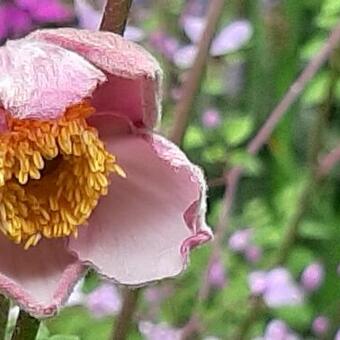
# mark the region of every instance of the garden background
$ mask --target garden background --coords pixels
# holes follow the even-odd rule
[[[336,165],[340,155],[340,51],[334,37],[339,36],[340,0],[134,0],[125,34],[126,38],[140,43],[158,59],[164,70],[164,88],[163,117],[160,131],[180,143],[191,160],[203,168],[209,185],[208,200],[208,221],[216,233],[215,241],[192,252],[190,264],[186,272],[178,278],[164,281],[135,292],[136,309],[127,339],[174,340],[184,338],[207,339],[340,339],[340,266],[340,167]],[[105,283],[92,271],[76,288],[67,306],[58,316],[42,323],[38,339],[69,340],[104,340],[110,338],[123,303],[124,289]],[[104,0],[51,1],[14,1],[0,0],[0,44],[11,38],[18,38],[39,27],[55,27],[70,26],[94,29],[99,27],[104,5]],[[273,133],[267,125],[259,139],[253,138],[288,90],[288,104],[277,111],[282,115]],[[173,131],[180,113],[189,119],[182,123],[183,132]],[[298,83],[292,84],[311,61],[310,67]],[[211,29],[202,34],[207,23]],[[18,311],[12,308],[12,320]],[[214,11],[212,4],[222,8]],[[210,49],[206,46],[212,37]]]

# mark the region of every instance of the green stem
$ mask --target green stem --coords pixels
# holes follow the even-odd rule
[[[6,335],[7,324],[9,311],[10,306],[10,302],[5,296],[1,295],[0,296],[0,340],[4,340]]]
[[[21,310],[12,336],[12,340],[35,340],[39,330],[40,325],[40,321],[32,317],[27,313]]]

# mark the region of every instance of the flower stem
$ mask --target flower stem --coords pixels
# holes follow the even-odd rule
[[[125,290],[122,309],[119,316],[117,320],[117,324],[114,330],[112,340],[123,340],[127,339],[129,330],[130,328],[134,313],[135,313],[141,291],[141,289],[133,289],[125,288]]]
[[[223,13],[223,9],[226,2],[223,0],[211,0],[209,6],[207,16],[207,23],[201,39],[199,43],[197,55],[194,63],[183,86],[183,89],[180,100],[175,108],[173,129],[170,135],[170,139],[176,144],[181,145],[184,136],[189,123],[192,106],[200,87],[202,77],[206,68],[207,61],[211,44],[215,34],[219,20]]]
[[[0,295],[0,340],[4,340],[6,336],[6,332],[8,319],[10,305],[10,301],[5,297],[6,296]]]
[[[129,11],[133,0],[108,0],[105,9],[103,17],[100,28],[100,30],[113,32],[118,34],[123,35],[127,21]]]
[[[17,322],[11,339],[14,340],[35,340],[39,330],[40,325],[40,321],[32,317],[27,313],[22,310],[21,310],[19,314]]]

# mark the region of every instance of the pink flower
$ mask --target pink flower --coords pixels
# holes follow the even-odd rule
[[[162,324],[154,324],[148,321],[143,321],[139,323],[139,329],[142,335],[148,340],[179,340],[181,339],[182,331],[179,329],[172,328],[166,325]]]
[[[245,256],[247,260],[251,263],[255,263],[259,262],[262,256],[262,250],[260,247],[253,245],[249,245],[245,250]]]
[[[230,237],[228,243],[229,248],[235,252],[243,252],[247,249],[250,244],[250,240],[252,235],[252,230],[249,228],[245,229],[243,229],[235,231]]]
[[[121,307],[121,297],[118,291],[117,287],[112,284],[104,283],[88,295],[87,298],[86,304],[88,308],[92,313],[96,317],[100,318],[109,315],[116,314],[120,311]]]
[[[325,274],[324,271],[324,267],[321,263],[317,262],[314,262],[307,266],[304,270],[301,276],[301,283],[304,289],[308,292],[312,292],[318,289],[319,289],[323,282]]]
[[[213,108],[206,110],[203,114],[201,119],[204,126],[208,128],[215,128],[219,126],[221,122],[221,117],[219,111],[216,109]]]
[[[210,265],[208,278],[211,285],[215,288],[219,289],[223,289],[226,284],[227,280],[227,276],[225,268],[223,263],[220,258],[217,257],[212,263],[211,265]]]
[[[190,249],[211,239],[211,232],[205,222],[205,181],[202,173],[174,144],[151,131],[159,119],[161,71],[156,61],[142,48],[116,35],[106,32],[92,32],[67,28],[36,31],[24,39],[10,42],[0,49],[0,122],[5,122],[0,129],[0,241],[2,252],[0,260],[0,290],[18,303],[25,310],[38,318],[54,315],[67,299],[74,286],[90,265],[107,278],[124,285],[139,285],[180,274],[186,266]]]
[[[278,267],[268,272],[260,271],[256,271],[249,274],[248,281],[251,293],[256,296],[262,295],[267,306],[274,308],[290,305],[298,305],[302,303],[304,298],[303,292],[293,279],[288,270],[284,268]]]
[[[314,320],[312,324],[312,329],[315,335],[321,336],[327,333],[329,328],[329,319],[326,317],[321,315],[314,319]]]

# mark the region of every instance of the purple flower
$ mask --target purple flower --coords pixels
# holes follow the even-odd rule
[[[176,38],[170,36],[166,33],[161,31],[155,31],[157,32],[153,32],[150,36],[150,44],[159,52],[169,59],[172,59],[179,46],[179,44]]]
[[[246,20],[237,20],[224,27],[214,40],[211,47],[211,52],[210,50],[212,56],[219,56],[234,52],[238,50],[244,46],[250,39],[253,32],[251,24]]]
[[[283,321],[279,320],[271,320],[268,324],[265,331],[264,338],[265,340],[269,339],[274,340],[272,339],[279,340],[284,340],[287,338],[289,331],[287,326]]]
[[[17,6],[29,12],[32,18],[36,21],[40,23],[53,22],[68,22],[73,18],[73,14],[70,7],[66,6],[65,4],[60,1],[56,0],[14,0]]]
[[[180,340],[182,331],[179,329],[172,328],[166,325],[162,324],[153,324],[152,322],[146,321],[141,321],[139,324],[139,330],[144,337],[148,340]]]
[[[279,320],[271,320],[268,324],[266,328],[263,340],[298,340],[299,338],[292,331],[283,321]]]
[[[260,271],[249,274],[248,283],[251,291],[253,295],[262,295],[265,302],[269,307],[273,308],[290,305],[298,305],[302,303],[304,296],[302,291],[295,282],[289,272],[284,268],[279,267],[267,272]]]
[[[11,2],[5,2],[0,5],[0,41],[9,38],[17,38],[21,37],[41,24],[48,23],[61,23],[68,22],[74,17],[70,7],[57,0],[15,0]]]
[[[216,288],[223,289],[226,283],[226,273],[225,268],[223,264],[220,259],[216,258],[212,263],[209,269],[208,279],[211,285],[212,286]]]
[[[229,239],[228,244],[230,249],[234,251],[235,252],[244,252],[249,245],[251,236],[252,235],[252,231],[250,228],[246,229],[239,230],[233,233]]]
[[[21,9],[10,3],[5,3],[0,6],[0,40],[4,40],[9,36],[14,37],[18,37],[23,35],[29,31],[32,27],[32,22],[30,16],[26,12]]]
[[[274,269],[267,273],[266,282],[266,290],[264,295],[264,299],[266,303],[269,307],[278,307],[286,305],[300,305],[303,301],[303,293],[293,279],[290,273],[287,269],[278,267]]]
[[[247,260],[251,263],[255,263],[259,262],[262,256],[262,250],[260,247],[253,245],[249,245],[245,250],[245,256]]]
[[[333,340],[340,340],[340,329],[338,329],[337,334],[336,332],[335,339]]]
[[[244,46],[251,38],[253,31],[251,24],[246,20],[237,20],[226,25],[212,42],[210,52],[211,55],[215,57],[222,56],[226,54],[235,52]],[[206,18],[204,17],[188,15],[183,15],[181,22],[184,31],[192,43],[178,48],[174,56],[173,61],[175,65],[182,69],[190,68],[197,54],[197,45],[200,40],[206,25]]]
[[[104,8],[104,2],[101,9],[97,10],[92,6],[90,4],[87,0],[75,0],[74,3],[75,12],[77,16],[79,23],[79,27],[92,30],[96,30],[100,27],[99,26]]]
[[[325,334],[326,334],[329,328],[329,320],[327,317],[323,316],[317,316],[319,317],[315,318],[312,324],[312,330],[316,336],[321,336]]]
[[[101,317],[118,313],[121,307],[121,297],[118,291],[117,287],[111,284],[105,283],[88,295],[87,298],[86,304],[88,308],[92,313],[95,317]]]
[[[266,279],[267,277],[267,273],[263,271],[253,271],[255,272],[251,272],[248,276],[248,284],[251,292],[254,296],[258,296],[263,294],[265,292],[267,283]]]
[[[323,282],[325,273],[324,272],[324,266],[319,262],[314,262],[306,267],[303,272],[301,276],[301,283],[304,289],[308,292],[312,292],[320,288],[320,287]]]
[[[213,108],[210,108],[204,112],[201,119],[204,126],[204,127],[209,128],[215,128],[219,126],[221,122],[221,119],[220,114],[218,110]]]

